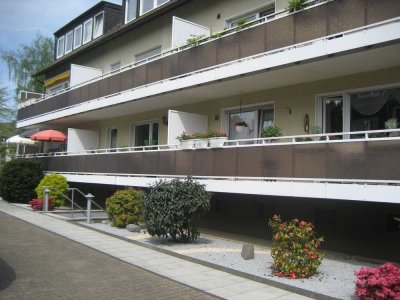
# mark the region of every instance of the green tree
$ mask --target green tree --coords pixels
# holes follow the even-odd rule
[[[7,91],[5,87],[0,87],[0,166],[2,160],[4,160],[6,153],[7,149],[7,145],[5,143],[6,138],[16,134],[15,117],[15,112],[10,106],[7,95]]]
[[[41,93],[43,92],[43,77],[34,77],[33,75],[50,65],[54,59],[54,47],[53,40],[38,33],[37,33],[33,41],[29,45],[25,44],[22,44],[20,49],[13,51],[3,51],[1,54],[2,59],[6,62],[9,70],[9,76],[16,86],[15,92],[17,96],[21,90],[24,90]]]

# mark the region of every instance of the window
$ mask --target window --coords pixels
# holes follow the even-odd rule
[[[116,127],[109,127],[108,130],[108,148],[116,148],[117,146],[117,137],[118,131]]]
[[[74,29],[74,43],[73,48],[75,49],[81,46],[82,42],[82,24]]]
[[[330,96],[328,97],[323,97],[322,101],[323,103],[323,109],[324,133],[330,133],[343,132],[343,96]]]
[[[94,17],[93,38],[94,39],[102,35],[103,34],[104,22],[104,13],[102,12],[98,14]]]
[[[161,54],[161,46],[158,47],[153,49],[152,49],[142,53],[135,56],[135,61],[138,62],[139,62],[157,55]]]
[[[121,62],[119,61],[110,65],[110,72],[114,72],[119,70],[121,66]]]
[[[54,86],[47,88],[47,94],[52,94],[60,92],[65,89],[69,87],[69,82],[67,81],[68,82],[64,82]]]
[[[125,23],[127,23],[136,18],[137,10],[137,0],[127,0],[126,3],[125,21]]]
[[[57,53],[56,58],[59,58],[64,55],[64,47],[65,37],[63,36],[59,38],[58,37],[57,44]]]
[[[229,139],[248,139],[257,138],[261,136],[262,129],[274,123],[274,108],[273,104],[269,104],[261,107],[238,109],[227,111],[228,126],[227,127],[228,129]],[[235,123],[240,120],[245,121],[248,125],[242,132],[238,132],[237,133]]]
[[[73,32],[72,30],[66,34],[65,39],[65,54],[70,53],[72,51],[73,41]]]
[[[83,44],[88,43],[92,38],[92,25],[93,21],[94,20],[90,19],[86,21],[83,26]]]
[[[140,13],[141,15],[144,14],[149,11],[170,1],[168,0],[141,0],[140,3]]]
[[[149,122],[151,123],[134,124],[133,127],[132,133],[133,135],[131,139],[132,146],[141,146],[158,145],[158,132],[159,126],[158,122]]]
[[[244,19],[248,22],[254,21],[261,18],[266,17],[269,19],[268,16],[274,14],[275,12],[275,4],[273,3],[265,7],[259,9],[255,11],[238,16],[232,18],[226,21],[227,25],[227,28],[232,28],[237,26],[239,20]]]

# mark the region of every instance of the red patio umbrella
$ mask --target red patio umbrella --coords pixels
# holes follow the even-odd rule
[[[35,134],[30,137],[32,140],[43,141],[56,141],[63,142],[67,140],[67,136],[63,133],[59,131],[53,130],[43,130],[45,131],[41,131]]]

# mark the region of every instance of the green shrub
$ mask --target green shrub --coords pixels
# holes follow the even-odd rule
[[[160,181],[151,186],[149,193],[144,198],[143,204],[144,210],[144,214],[147,230],[152,236],[165,237],[170,236],[175,241],[179,241],[190,242],[195,240],[200,235],[196,228],[194,223],[195,219],[209,210],[211,194],[206,191],[204,186],[189,178],[183,181],[176,179],[169,181]]]
[[[307,0],[290,0],[288,4],[289,4],[288,7],[289,12],[292,12],[299,11],[305,8]]]
[[[28,203],[31,199],[36,197],[35,188],[43,177],[40,160],[19,158],[8,162],[4,164],[0,172],[0,193],[3,199],[8,202],[19,203]]]
[[[64,205],[64,198],[62,194],[67,195],[69,186],[67,180],[63,175],[57,174],[48,174],[41,180],[39,184],[36,188],[36,193],[39,199],[44,199],[44,194],[43,187],[46,186],[50,190],[49,197],[53,197],[55,207],[58,207]]]
[[[278,137],[282,136],[282,129],[279,127],[275,125],[271,125],[267,127],[262,128],[261,137],[265,138],[272,137]]]
[[[113,226],[120,227],[125,227],[129,224],[137,224],[143,220],[142,211],[142,199],[144,194],[143,191],[132,189],[134,188],[128,188],[130,189],[116,191],[111,197],[107,198],[106,203],[106,210],[109,217],[112,222]]]
[[[297,278],[307,278],[315,274],[323,258],[323,254],[318,249],[323,239],[322,237],[317,238],[315,233],[313,224],[309,222],[301,221],[297,219],[288,222],[282,223],[280,216],[274,215],[272,219],[269,220],[269,225],[273,231],[273,247],[271,253],[274,260],[273,273],[280,277]]]

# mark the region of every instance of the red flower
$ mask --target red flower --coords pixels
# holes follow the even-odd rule
[[[306,224],[306,222],[302,221],[300,223],[300,227],[304,227]]]
[[[296,272],[292,272],[291,277],[292,279],[296,279]]]

